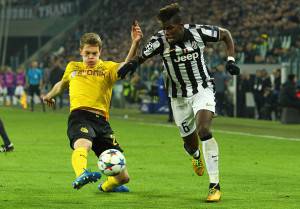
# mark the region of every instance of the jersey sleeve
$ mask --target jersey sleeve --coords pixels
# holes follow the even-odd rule
[[[66,82],[70,81],[70,75],[72,72],[73,69],[74,71],[74,62],[70,62],[68,63],[62,78],[63,81]]]
[[[201,37],[204,43],[209,42],[218,42],[220,39],[220,31],[219,27],[210,25],[196,25],[197,30]]]
[[[147,59],[154,56],[158,54],[161,54],[163,51],[164,46],[163,45],[163,41],[160,34],[159,33],[151,37],[147,44],[143,47],[142,52],[142,58]]]
[[[107,64],[106,65],[109,70],[109,75],[112,83],[115,83],[119,78],[117,74],[120,64],[120,63],[109,61],[105,63]]]

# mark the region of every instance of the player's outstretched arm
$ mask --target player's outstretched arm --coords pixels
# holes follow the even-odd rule
[[[240,70],[238,66],[236,65],[234,55],[234,43],[231,34],[227,29],[221,28],[220,29],[220,40],[225,42],[227,50],[227,52],[228,58],[227,56],[226,70],[232,75],[238,75],[240,74]]]
[[[64,89],[66,89],[68,86],[68,82],[67,82],[63,80],[62,80],[58,82],[57,82],[50,91],[46,95],[42,97],[44,103],[45,103],[50,107],[51,107],[55,104],[55,100],[54,98],[58,95],[62,93]]]
[[[124,79],[128,73],[129,74],[132,75],[136,70],[139,64],[138,61],[138,59],[136,58],[139,45],[143,35],[142,31],[138,23],[139,22],[135,20],[132,25],[131,30],[131,37],[132,43],[129,51],[127,56],[125,60],[125,62],[121,63],[117,73],[119,78]]]
[[[137,54],[138,49],[140,42],[143,37],[143,34],[141,29],[138,23],[139,22],[135,20],[132,25],[131,28],[131,41],[132,41],[130,49],[127,56],[125,60],[125,62],[129,62],[130,60],[134,59]]]

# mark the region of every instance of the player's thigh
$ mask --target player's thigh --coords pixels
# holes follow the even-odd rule
[[[41,94],[41,91],[39,86],[37,85],[34,90],[34,93],[38,96],[42,95]]]
[[[191,134],[195,131],[196,127],[195,124],[194,115],[191,103],[190,104],[189,99],[185,98],[171,98],[171,103],[174,120],[176,124],[179,129],[181,137],[185,137]]]
[[[15,90],[14,94],[17,96],[22,96],[23,92],[24,94],[24,90],[23,86],[18,85]]]
[[[207,88],[203,88],[196,94],[192,96],[192,106],[194,114],[195,115],[201,110],[207,110],[213,113],[214,115],[215,111],[215,106],[216,106],[214,90],[212,86],[208,86]]]
[[[8,96],[13,96],[14,94],[14,87],[8,87],[7,89],[8,93],[7,91]]]
[[[216,105],[215,98],[214,90],[212,85],[211,85],[206,88],[202,88],[199,92],[192,97],[192,103],[193,111],[195,116],[195,120],[197,129],[197,132],[200,138],[205,136],[209,134],[210,132],[210,128],[212,119],[215,112]]]
[[[92,122],[89,120],[89,116],[84,113],[86,112],[74,111],[70,114],[68,121],[68,126],[67,133],[70,143],[70,147],[73,149],[79,148],[77,147],[81,145],[83,146],[87,146],[91,149],[93,141],[96,136],[95,131],[94,131]],[[75,146],[76,143],[76,148]]]
[[[92,149],[97,157],[99,157],[103,151],[110,149],[115,149],[121,151],[119,152],[123,152],[123,150],[117,141],[115,141],[113,142],[114,139],[110,138],[96,138],[95,140],[94,138]]]
[[[2,92],[1,92],[3,96],[6,96],[7,94],[7,89],[8,88],[4,87],[2,88]]]
[[[123,152],[123,150],[118,142],[116,137],[109,123],[103,118],[99,117],[99,119],[97,122],[97,126],[94,127],[96,133],[96,137],[93,142],[93,146],[92,149],[95,153],[97,157],[99,157],[101,153],[108,149],[115,149],[120,151]]]
[[[29,85],[28,92],[29,96],[33,97],[34,93],[34,85]]]

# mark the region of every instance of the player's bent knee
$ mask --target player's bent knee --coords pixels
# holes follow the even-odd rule
[[[202,125],[198,126],[197,132],[199,137],[202,138],[206,136],[211,134],[210,131],[209,127],[205,126],[200,126]]]
[[[125,184],[129,182],[130,180],[129,176],[116,176],[117,180],[119,183],[120,184]]]
[[[126,169],[124,169],[126,170],[122,172],[118,175],[114,177],[118,180],[118,182],[121,184],[125,184],[129,182],[130,180],[129,174],[128,173]]]
[[[129,182],[130,180],[130,178],[129,177],[125,177],[123,178],[122,178],[120,182],[121,184],[125,184]]]
[[[73,145],[74,149],[80,148],[78,147],[83,147],[87,149],[88,150],[90,150],[92,147],[92,142],[90,140],[82,138],[79,139],[77,139],[74,143],[74,147]]]

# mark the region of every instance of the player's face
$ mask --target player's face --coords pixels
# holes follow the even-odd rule
[[[184,29],[182,24],[166,23],[163,24],[163,28],[167,41],[170,43],[174,43],[179,41],[182,40],[184,32]]]
[[[90,45],[86,44],[80,51],[80,56],[81,54],[84,63],[90,67],[92,67],[96,65],[99,60],[99,59],[101,52],[98,46]]]
[[[37,61],[33,61],[31,64],[32,68],[37,68],[38,66],[38,62]]]

